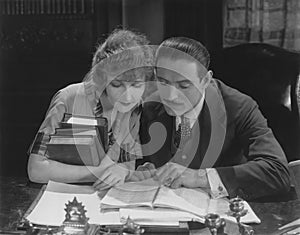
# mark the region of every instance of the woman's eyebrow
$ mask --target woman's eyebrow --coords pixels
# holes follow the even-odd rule
[[[121,82],[123,80],[119,78],[115,78],[113,79],[112,80],[112,81],[116,81]]]
[[[169,80],[162,78],[164,77],[156,76],[156,78],[166,81],[167,81]]]

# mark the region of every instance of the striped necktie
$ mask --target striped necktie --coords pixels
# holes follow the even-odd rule
[[[185,117],[181,117],[181,123],[179,124],[178,129],[175,134],[175,137],[174,142],[176,147],[178,148],[179,146],[183,144],[190,138],[191,134],[190,120],[189,119]]]

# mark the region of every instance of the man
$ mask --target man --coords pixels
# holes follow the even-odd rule
[[[155,68],[159,100],[154,94],[145,105],[140,136],[143,147],[144,159],[139,164],[150,162],[154,164],[157,169],[156,176],[163,184],[175,188],[183,186],[193,188],[199,187],[209,189],[212,196],[216,198],[226,196],[232,197],[239,196],[247,200],[288,192],[290,184],[286,158],[281,148],[255,102],[251,98],[228,86],[216,79],[212,78],[212,72],[208,71],[210,60],[209,53],[201,43],[192,39],[179,37],[164,40],[157,50],[156,67]],[[161,147],[151,146],[154,140],[165,135],[165,139]],[[157,123],[163,124],[160,128],[154,128]]]

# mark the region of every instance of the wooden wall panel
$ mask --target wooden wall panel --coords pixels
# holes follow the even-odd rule
[[[57,90],[71,83],[81,81],[90,68],[91,61],[97,40],[107,34],[109,29],[108,16],[108,0],[0,0],[0,167],[0,175],[16,175],[22,176],[26,175],[27,156],[26,152],[33,139],[36,132],[43,119],[51,98]]]

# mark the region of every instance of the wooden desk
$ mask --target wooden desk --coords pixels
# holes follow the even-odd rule
[[[40,189],[41,185],[29,184],[27,179],[23,178],[9,177],[0,177],[0,229],[7,230],[15,230],[20,219],[37,195]],[[250,203],[253,209],[260,219],[261,219],[262,223],[258,225],[253,225],[256,234],[272,234],[281,226],[294,220],[300,217],[300,199],[287,202],[267,203]]]

